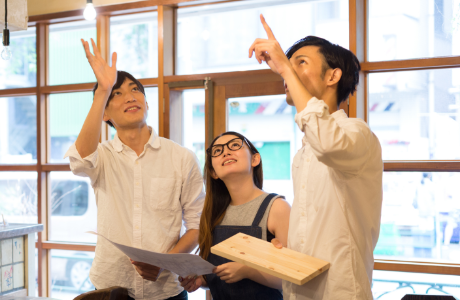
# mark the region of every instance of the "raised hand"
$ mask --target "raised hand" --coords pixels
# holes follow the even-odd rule
[[[115,51],[112,55],[112,66],[110,67],[107,63],[102,57],[99,50],[96,45],[92,38],[91,41],[93,47],[94,55],[91,53],[88,42],[81,39],[87,58],[96,77],[98,84],[98,89],[110,92],[112,88],[116,82],[117,78],[117,71],[116,67],[117,55]]]
[[[291,68],[290,62],[287,58],[278,42],[275,37],[272,31],[266,22],[262,14],[261,13],[260,17],[262,24],[267,35],[268,39],[256,39],[249,49],[249,57],[250,59],[254,53],[257,60],[258,60],[259,64],[265,61],[272,71],[283,76],[283,74]]]

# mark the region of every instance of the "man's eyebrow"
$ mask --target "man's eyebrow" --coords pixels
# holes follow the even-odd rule
[[[298,59],[302,57],[310,58],[306,55],[299,55],[294,58],[296,59]]]
[[[137,85],[137,84],[133,82],[129,83],[129,86],[134,85],[138,86]]]

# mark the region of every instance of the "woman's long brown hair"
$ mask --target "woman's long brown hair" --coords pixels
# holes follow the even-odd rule
[[[225,184],[221,179],[214,179],[212,176],[213,172],[211,150],[216,140],[225,135],[233,135],[242,139],[244,143],[246,143],[252,154],[259,153],[252,143],[242,135],[236,132],[229,131],[222,134],[215,138],[206,152],[206,160],[204,170],[204,178],[206,186],[206,196],[202,214],[201,216],[199,234],[199,255],[205,260],[209,255],[213,240],[213,232],[215,227],[220,224],[225,214],[227,208],[231,201],[231,197]],[[262,160],[261,158],[259,165],[253,168],[253,176],[254,184],[260,189],[262,189],[263,183],[263,177]]]

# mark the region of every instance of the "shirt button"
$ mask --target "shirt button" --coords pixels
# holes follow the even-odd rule
[[[136,226],[135,229],[139,229],[139,226]],[[303,243],[303,242],[302,241],[302,243]]]
[[[306,162],[310,162],[310,158],[308,158],[307,157]]]
[[[139,182],[134,183],[136,184],[137,187],[139,184]]]
[[[138,165],[138,161],[134,162],[137,164],[135,165]]]
[[[304,216],[305,216],[305,212],[302,211],[301,215]]]
[[[136,208],[139,208],[139,206],[140,205],[136,204]]]
[[[301,239],[301,244],[304,244],[304,239]]]
[[[305,189],[305,185],[302,185],[302,189]]]

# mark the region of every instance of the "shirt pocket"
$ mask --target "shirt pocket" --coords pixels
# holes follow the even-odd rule
[[[153,178],[151,180],[149,205],[153,210],[168,211],[176,211],[180,210],[180,183],[176,179],[170,178]]]

